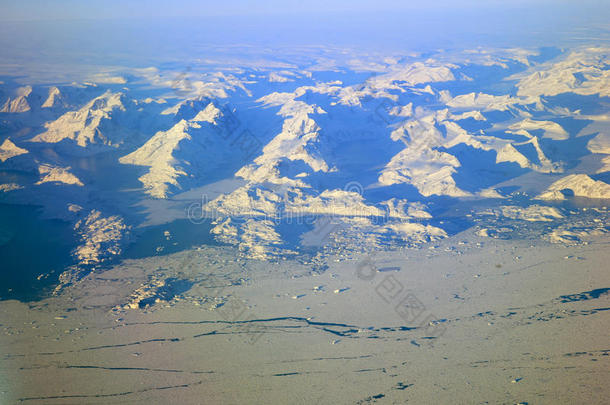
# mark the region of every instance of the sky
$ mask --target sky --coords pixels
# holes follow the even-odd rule
[[[212,1],[208,0],[180,0],[174,1],[154,0],[0,0],[1,7],[0,20],[9,21],[24,20],[105,19],[130,18],[186,17],[201,17],[249,15],[296,14],[359,13],[403,13],[425,11],[442,13],[448,10],[487,10],[528,9],[552,15],[567,6],[574,11],[595,16],[601,13],[608,17],[610,12],[607,0],[456,0],[411,0],[407,1],[385,0],[263,0],[259,1],[243,0]]]
[[[129,66],[136,67],[159,66],[164,64],[189,65],[198,60],[244,58],[243,49],[258,49],[259,53],[252,51],[249,57],[273,58],[293,62],[301,56],[303,47],[315,47],[339,53],[344,49],[359,52],[420,53],[488,47],[510,48],[567,47],[581,44],[607,46],[610,42],[610,0],[374,0],[272,0],[262,1],[240,0],[175,0],[28,0],[14,1],[0,0],[0,75],[21,73],[27,66],[29,75],[43,75],[50,71],[71,71],[102,66]]]

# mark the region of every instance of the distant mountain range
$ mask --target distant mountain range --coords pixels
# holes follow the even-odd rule
[[[449,232],[431,213],[441,202],[462,199],[503,201],[523,192],[535,204],[578,197],[610,200],[610,48],[583,48],[546,59],[520,50],[466,53],[455,60],[438,57],[387,59],[359,71],[346,68],[316,71],[284,68],[262,73],[246,69],[230,74],[219,73],[213,81],[193,80],[185,86],[152,91],[140,82],[30,86],[3,83],[0,104],[0,172],[28,173],[23,180],[0,183],[1,201],[25,203],[40,202],[41,195],[51,215],[70,219],[85,240],[75,253],[89,264],[119,253],[126,230],[140,223],[121,217],[135,203],[149,199],[179,200],[192,191],[223,179],[239,179],[239,185],[204,203],[201,209],[215,223],[212,232],[218,240],[236,245],[248,255],[263,259],[296,252],[282,223],[288,218],[303,217],[314,218],[303,229],[293,230],[304,245],[365,245],[381,248],[419,243],[443,237]],[[104,179],[123,175],[142,186],[130,189],[99,188]],[[333,228],[313,243],[322,217],[332,217]],[[106,225],[95,228],[104,217],[112,219]],[[90,251],[110,246],[106,252]],[[91,242],[102,235],[103,243]],[[116,233],[108,229],[117,223]]]

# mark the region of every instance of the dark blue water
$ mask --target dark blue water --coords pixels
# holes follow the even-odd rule
[[[59,275],[68,266],[74,263],[71,252],[77,242],[73,233],[70,223],[58,220],[41,219],[40,208],[35,206],[0,204],[0,300],[15,299],[22,301],[32,301],[48,294],[57,283]]]
[[[220,245],[213,237],[210,233],[211,226],[210,221],[206,221],[199,224],[194,223],[186,219],[182,219],[166,224],[136,229],[134,232],[137,239],[125,249],[122,258],[127,259],[135,259],[156,256],[166,255],[189,249],[195,246],[208,245]],[[169,232],[168,236],[164,233]]]
[[[13,299],[25,302],[40,299],[48,295],[58,283],[58,276],[69,266],[76,263],[71,253],[78,243],[70,223],[59,220],[42,219],[40,207],[22,205],[0,204],[0,300]],[[207,222],[196,224],[186,220],[177,220],[172,223],[137,229],[133,232],[137,239],[125,248],[123,254],[106,264],[110,266],[123,259],[135,259],[147,257],[167,255],[202,245],[219,245],[210,234],[211,224]]]

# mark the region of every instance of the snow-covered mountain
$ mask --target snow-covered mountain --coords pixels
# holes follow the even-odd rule
[[[33,118],[32,114],[42,114],[45,118],[52,117],[48,113],[51,111],[62,112],[71,107],[73,103],[81,101],[83,97],[88,97],[93,89],[89,86],[58,86],[54,85],[48,86],[35,86],[29,85],[23,86],[12,83],[10,85],[6,84],[0,88],[0,113],[4,113],[25,115],[30,123]]]
[[[610,185],[602,181],[597,181],[585,174],[573,174],[564,177],[554,182],[536,198],[544,200],[563,200],[569,196],[590,198],[603,199],[610,199]]]
[[[7,137],[0,146],[0,162],[4,162],[14,157],[29,153],[26,149],[18,147]]]
[[[202,100],[189,100],[162,112],[166,115],[170,114],[181,120],[167,130],[158,132],[138,149],[119,159],[120,163],[148,167],[147,172],[139,178],[148,194],[157,198],[165,198],[180,191],[185,191],[195,186],[203,184],[211,178],[216,178],[218,173],[232,167],[239,167],[239,162],[244,162],[247,157],[244,152],[233,146],[236,140],[232,131],[235,127],[232,114],[226,107],[222,111],[212,102],[202,102]]]
[[[8,97],[0,108],[0,112],[5,113],[22,113],[30,111],[31,107],[28,101],[28,96],[30,96],[32,92],[32,86],[24,86],[16,89],[11,96]]]
[[[69,106],[67,101],[57,86],[53,86],[49,88],[48,96],[44,102],[41,106],[43,108],[65,108]]]
[[[239,180],[238,184],[199,204],[213,224],[212,233],[219,241],[234,244],[251,257],[266,258],[295,252],[299,245],[395,248],[445,237],[451,230],[435,217],[450,201],[505,201],[522,192],[539,201],[528,209],[510,203],[491,211],[496,217],[514,220],[560,220],[562,213],[540,203],[575,198],[609,199],[610,143],[608,128],[608,48],[587,48],[558,52],[547,58],[530,51],[512,50],[421,57],[387,58],[371,63],[358,62],[324,71],[302,66],[206,73],[198,79],[188,72],[177,87],[146,71],[147,84],[123,81],[100,86],[13,86],[3,92],[2,125],[9,134],[0,145],[0,170],[14,170],[20,166],[37,178],[28,182],[2,184],[3,196],[26,196],[32,187],[58,188],[71,186],[95,197],[76,202],[90,211],[98,209],[100,195],[96,188],[114,171],[123,173],[129,185],[113,196],[129,194],[128,201],[147,199],[187,201],[191,192],[221,180]],[[118,202],[112,209],[129,211]],[[100,152],[108,152],[110,158],[97,157]],[[61,208],[72,202],[61,198]],[[99,161],[108,172],[100,174]]]
[[[95,98],[77,111],[69,111],[54,121],[45,124],[45,131],[33,137],[30,141],[37,142],[55,144],[63,141],[67,141],[81,148],[86,148],[90,145],[117,147],[125,140],[123,132],[125,128],[120,126],[113,118],[117,113],[126,111],[123,94],[108,91],[101,96]]]

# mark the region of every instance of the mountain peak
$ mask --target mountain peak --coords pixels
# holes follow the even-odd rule
[[[217,124],[217,119],[223,115],[220,109],[215,106],[213,102],[210,102],[206,107],[206,108],[198,112],[196,116],[191,120],[193,121],[204,122],[208,122],[212,124]]]
[[[32,92],[32,86],[23,86],[18,88],[14,92],[14,96],[7,99],[0,109],[0,112],[7,113],[22,113],[30,111],[31,109],[28,98]]]
[[[16,156],[28,153],[28,150],[19,147],[14,144],[11,140],[7,138],[0,146],[0,161],[4,162]]]
[[[65,101],[61,92],[58,87],[54,86],[49,88],[48,96],[44,102],[41,107],[43,108],[66,107],[67,105],[66,101]]]

